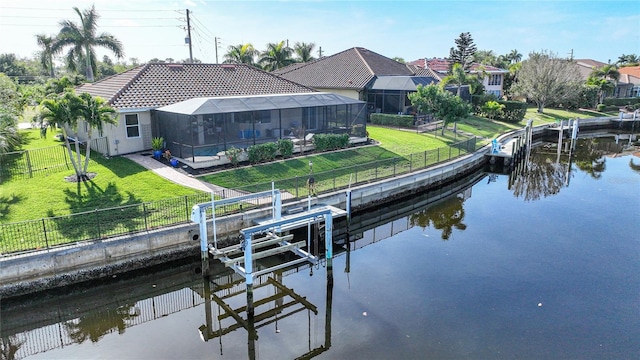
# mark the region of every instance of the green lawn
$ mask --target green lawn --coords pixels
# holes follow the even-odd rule
[[[529,107],[526,112],[525,119],[534,119],[534,125],[538,124],[535,122],[558,122],[561,120],[565,120],[579,118],[586,119],[584,118],[605,117],[612,116],[611,114],[592,110],[575,110],[575,111],[563,109],[545,108],[543,114],[539,114],[536,107]]]
[[[445,146],[454,141],[449,132],[445,132],[445,137],[440,136],[439,129],[436,136],[434,133],[424,134],[417,133],[414,131],[407,131],[390,129],[378,126],[368,125],[367,130],[369,133],[369,137],[379,142],[381,147],[398,155],[405,156],[410,154]]]
[[[65,176],[74,174],[73,170],[58,172],[47,175],[38,175],[32,178],[11,180],[4,182],[0,188],[0,223],[4,223],[64,215],[91,210],[164,199],[171,197],[193,194],[198,191],[177,185],[147,170],[126,158],[116,157],[107,160],[98,156],[91,160],[88,171],[97,173],[96,177],[89,182],[79,183],[71,183],[64,180]]]

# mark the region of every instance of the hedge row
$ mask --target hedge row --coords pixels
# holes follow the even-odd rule
[[[495,96],[491,94],[487,94],[483,95],[476,95],[472,96],[472,103],[475,114],[483,114],[482,106],[490,101],[495,101],[499,104],[504,105],[504,107],[500,113],[494,115],[495,120],[517,123],[523,120],[526,114],[527,106],[526,102],[514,101],[497,100]]]
[[[372,124],[393,126],[400,127],[412,128],[414,124],[414,116],[410,115],[400,115],[390,114],[374,113],[370,115],[370,119]]]
[[[315,134],[312,139],[316,151],[323,152],[323,151],[339,149],[348,147],[349,143],[349,134]]]
[[[637,97],[633,98],[605,98],[603,102],[604,105],[613,106],[619,106],[619,107],[623,106],[640,104],[640,97]]]

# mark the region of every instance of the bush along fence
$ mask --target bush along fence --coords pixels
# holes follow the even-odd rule
[[[35,176],[45,175],[62,171],[71,170],[72,166],[67,149],[63,143],[59,145],[37,149],[12,152],[0,154],[0,183],[13,179],[19,179],[32,178]],[[102,154],[108,154],[108,147],[107,138],[100,138],[98,139],[93,139],[91,145],[92,150],[96,151]],[[72,144],[72,151],[76,147]],[[81,155],[84,156],[84,149]]]
[[[175,198],[79,213],[64,216],[4,224],[0,224],[0,256],[6,256],[52,248],[84,241],[98,240],[188,223],[193,205],[211,201],[211,194],[196,194]],[[450,146],[412,154],[408,156],[382,160],[330,171],[312,174],[314,181],[310,187],[309,176],[302,176],[275,181],[275,187],[283,191],[283,202],[299,200],[311,194],[319,194],[347,188],[350,184],[355,185],[393,177],[424,169],[428,167],[476,151],[478,146],[476,137]],[[270,206],[271,202],[256,200],[241,202],[216,209],[216,217],[241,212],[251,208]],[[271,190],[273,183],[263,183],[232,190],[233,194]],[[217,198],[225,198],[229,195],[222,191],[213,194]]]
[[[403,157],[401,156],[323,172],[313,173],[308,175],[278,180],[274,182],[274,187],[283,191],[283,201],[295,201],[306,197],[310,194],[320,194],[345,189],[350,185],[362,184],[397,176],[425,169],[436,164],[450,160],[473,152],[480,147],[480,143],[475,137],[449,146],[412,154]],[[241,192],[253,193],[270,190],[272,186],[271,182],[245,186],[235,189]],[[309,181],[309,176],[313,177],[313,181]]]

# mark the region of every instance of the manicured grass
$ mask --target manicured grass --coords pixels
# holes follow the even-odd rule
[[[55,135],[62,132],[60,130],[49,128],[47,132],[46,137],[42,138],[40,135],[40,129],[28,129],[19,131],[21,138],[21,145],[20,150],[31,150],[49,147],[64,144],[63,142],[56,140]]]
[[[232,188],[236,188],[258,183],[267,183],[276,180],[295,177],[296,176],[305,176],[309,174],[309,162],[313,162],[313,171],[316,173],[343,168],[398,156],[397,154],[381,147],[364,147],[323,154],[311,155],[303,157],[299,157],[267,164],[248,166],[203,176],[199,179],[204,181],[224,187]]]
[[[369,125],[366,130],[369,132],[369,137],[379,142],[381,147],[402,156],[427,150],[445,146],[454,141],[453,140],[450,133],[446,131],[444,137],[440,136],[440,129],[434,136],[434,133],[425,134],[417,133],[413,131],[396,130],[382,127]]]
[[[586,119],[584,118],[605,117],[611,116],[611,114],[592,110],[575,110],[575,111],[563,109],[545,108],[543,114],[539,114],[536,107],[529,107],[526,112],[525,119],[534,119],[534,125],[536,125],[536,121],[547,122],[558,122],[561,120],[565,120],[579,118]]]
[[[11,180],[4,182],[0,188],[0,223],[4,223],[64,215],[92,210],[164,199],[171,197],[193,194],[198,192],[173,183],[149,171],[127,159],[118,157],[108,159],[104,159],[98,156],[91,160],[88,171],[97,173],[96,177],[88,182],[78,183],[71,183],[64,180],[65,176],[74,174],[73,170],[54,173],[47,175],[39,175],[32,178]]]
[[[496,121],[484,118],[473,116],[467,118],[460,121],[457,126],[459,130],[470,133],[485,139],[492,139],[503,133],[516,129],[521,129],[524,125]]]

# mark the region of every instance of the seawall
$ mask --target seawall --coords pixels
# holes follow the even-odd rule
[[[199,254],[198,224],[185,224],[172,227],[110,239],[79,243],[64,247],[0,259],[0,297],[11,297],[96,279],[114,276],[121,273]],[[462,178],[484,166],[486,162],[485,154],[490,150],[490,144],[473,153],[463,156],[453,161],[437,165],[424,170],[358,186],[351,188],[351,205],[354,212],[364,211],[408,195],[439,187]],[[270,209],[260,209],[218,218],[216,224],[220,244],[236,242],[239,230],[253,225],[254,220],[271,216]],[[312,200],[312,204],[319,203],[345,209],[346,205],[345,190],[332,193],[324,194]],[[580,120],[580,128],[594,128],[611,127],[610,119],[594,121]],[[307,199],[296,202],[283,204],[283,211],[300,206],[306,207]],[[499,137],[498,141],[504,141],[521,135],[521,129]],[[533,137],[542,137],[549,126],[534,127]],[[213,226],[208,226],[210,233]]]

